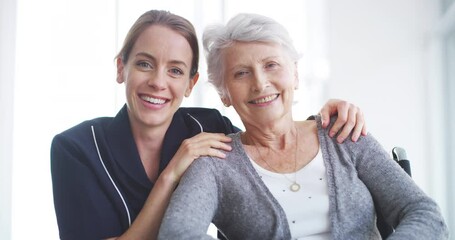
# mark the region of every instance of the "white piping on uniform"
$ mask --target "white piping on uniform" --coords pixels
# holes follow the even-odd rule
[[[128,218],[128,222],[130,227],[131,225],[131,220],[130,213],[128,209],[127,205],[122,195],[117,186],[113,180],[106,167],[102,159],[99,148],[97,142],[95,133],[93,124],[91,127],[93,138],[97,151],[99,158],[100,161],[104,169],[110,180],[120,197],[122,201],[126,211]]]
[[[199,125],[201,132],[204,132],[203,128],[200,122],[194,117],[188,113],[186,114],[191,117],[194,121],[197,121],[195,122]]]

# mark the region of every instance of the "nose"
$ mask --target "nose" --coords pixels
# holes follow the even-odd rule
[[[150,87],[157,90],[164,90],[166,87],[166,74],[161,71],[156,71],[148,77],[147,84]]]
[[[254,75],[253,81],[252,88],[251,90],[254,92],[262,92],[269,84],[268,76],[264,73],[261,71],[256,71]]]

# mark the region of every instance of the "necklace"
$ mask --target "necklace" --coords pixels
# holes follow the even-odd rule
[[[297,171],[296,170],[297,155],[298,149],[298,129],[296,132],[296,147],[294,159],[294,179],[293,181],[290,179],[284,174],[282,174],[284,177],[292,183],[289,188],[292,192],[296,192],[300,190],[301,185],[297,183],[296,178]],[[261,160],[271,169],[275,172],[279,173],[279,171],[278,171],[269,164],[263,157],[257,146],[250,138],[250,140],[253,144],[255,148],[255,149],[258,153]],[[269,150],[270,152],[270,147]]]

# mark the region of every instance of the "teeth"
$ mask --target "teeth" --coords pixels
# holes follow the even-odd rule
[[[163,99],[154,98],[146,96],[142,96],[141,99],[142,99],[149,102],[153,104],[164,104],[166,101]]]
[[[273,95],[269,96],[259,99],[252,101],[251,102],[255,104],[262,104],[273,100],[278,96],[276,95]]]

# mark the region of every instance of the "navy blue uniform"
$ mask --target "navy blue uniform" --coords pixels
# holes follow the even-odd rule
[[[127,230],[131,222],[136,218],[153,187],[153,183],[149,180],[144,169],[132,134],[126,106],[126,104],[114,118],[106,117],[86,121],[55,136],[51,148],[51,166],[54,200],[60,235],[60,239],[98,239],[119,236]],[[175,114],[171,124],[165,135],[160,161],[160,173],[167,165],[178,149],[183,140],[194,136],[202,131],[227,134],[238,131],[227,118],[222,116],[217,110],[201,108],[180,108]]]

